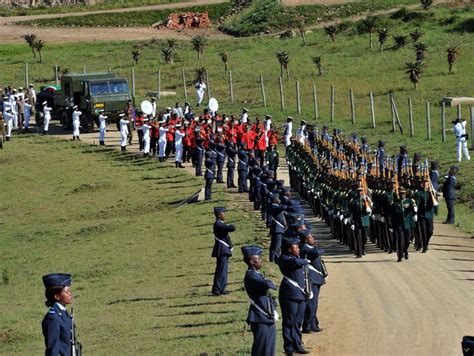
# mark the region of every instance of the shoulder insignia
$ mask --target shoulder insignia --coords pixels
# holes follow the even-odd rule
[[[55,314],[56,312],[54,308],[52,307],[51,307],[48,312],[48,314]]]

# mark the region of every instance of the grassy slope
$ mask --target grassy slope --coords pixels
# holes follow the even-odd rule
[[[156,42],[148,42],[149,46],[142,53],[142,58],[135,71],[137,76],[137,101],[143,100],[148,90],[156,90],[156,72],[160,67],[162,78],[162,90],[176,90],[179,98],[162,98],[161,105],[173,105],[175,101],[183,98],[181,68],[185,68],[188,80],[188,95],[194,100],[191,78],[193,69],[199,66],[206,66],[209,70],[211,93],[221,104],[222,112],[237,113],[243,105],[249,107],[252,114],[272,113],[276,122],[283,122],[286,115],[296,116],[295,79],[300,80],[302,100],[302,116],[313,121],[312,85],[317,84],[320,116],[318,124],[328,124],[342,128],[348,134],[354,131],[367,136],[373,145],[379,139],[385,139],[390,152],[395,153],[400,144],[407,143],[411,155],[419,150],[431,159],[440,159],[443,173],[454,163],[455,153],[453,134],[447,133],[447,144],[441,144],[440,123],[440,108],[437,104],[443,96],[472,96],[472,79],[469,75],[474,69],[470,54],[474,52],[474,40],[471,33],[454,33],[450,30],[463,21],[472,17],[472,13],[463,9],[453,10],[445,8],[437,8],[431,21],[416,23],[405,23],[392,20],[388,21],[391,34],[409,34],[417,25],[425,31],[424,39],[429,45],[426,60],[427,67],[418,90],[414,91],[404,72],[404,63],[414,59],[411,41],[405,48],[396,51],[387,50],[382,53],[368,50],[368,36],[353,34],[350,27],[345,34],[339,34],[334,44],[330,42],[323,30],[317,30],[307,35],[308,44],[306,48],[301,46],[301,39],[281,40],[271,37],[259,37],[239,40],[211,41],[200,62],[196,60],[196,55],[189,42],[180,42],[176,51],[177,57],[174,65],[165,65]],[[30,79],[53,78],[53,64],[57,63],[74,71],[81,71],[84,64],[89,71],[105,70],[109,65],[113,71],[129,77],[132,64],[131,51],[133,42],[110,42],[105,43],[71,44],[47,44],[44,52],[45,64],[30,63]],[[32,61],[30,49],[25,45],[0,47],[1,75],[5,82],[18,86],[23,84],[23,61]],[[278,87],[279,66],[274,53],[281,50],[289,51],[291,59],[290,66],[291,82],[285,82],[285,94],[286,110],[280,111]],[[474,170],[470,169],[472,163],[462,162],[460,180],[464,185],[462,197],[468,207],[474,200]],[[394,91],[405,135],[389,133],[391,128],[388,95],[390,89]],[[233,74],[235,103],[229,103],[228,88],[220,56],[224,50],[229,53],[229,66]],[[448,74],[445,50],[449,44],[462,44],[461,53],[452,75]],[[425,141],[425,99],[432,103],[432,142]],[[415,137],[408,137],[407,99],[410,95],[414,99]],[[375,96],[377,125],[375,130],[370,129],[370,115],[368,101],[368,91],[373,91]],[[336,85],[336,118],[334,123],[329,123],[329,97],[331,84]],[[349,87],[355,91],[357,120],[354,126],[350,124]],[[263,109],[258,80],[259,73],[264,75],[268,107]],[[320,78],[310,58],[315,55],[322,55],[324,74]],[[474,222],[466,210],[462,222],[463,228],[474,232]],[[441,25],[440,20],[456,16],[454,25]],[[449,108],[447,112],[447,127],[455,115],[455,109]],[[390,37],[385,47],[389,48],[394,43]],[[467,107],[463,107],[463,115],[468,117]],[[374,39],[375,48],[378,42]]]
[[[40,323],[46,311],[41,276],[52,271],[68,271],[74,274],[73,286],[76,297],[76,315],[80,338],[87,354],[165,354],[172,350],[174,354],[197,354],[201,352],[248,352],[251,337],[245,323],[247,300],[242,284],[244,272],[239,246],[256,240],[261,228],[255,227],[257,219],[219,190],[213,203],[199,203],[176,209],[173,204],[203,186],[203,182],[181,171],[139,158],[121,154],[112,149],[101,149],[59,140],[31,136],[14,139],[0,155],[0,181],[5,183],[0,195],[2,206],[0,244],[0,269],[10,278],[9,285],[0,284],[0,354],[38,354],[43,346]],[[237,223],[238,231],[232,235],[236,248],[230,269],[230,295],[219,299],[210,296],[214,260],[210,256],[213,244],[212,231],[212,207],[218,204],[230,207],[228,220]]]
[[[152,11],[135,11],[124,13],[113,13],[78,16],[47,19],[41,19],[19,22],[22,24],[32,24],[42,26],[72,26],[87,27],[104,26],[117,27],[140,26],[148,26],[158,22],[166,20],[171,13],[176,13],[177,9],[167,9]],[[232,4],[228,3],[217,4],[202,6],[194,6],[179,9],[178,12],[207,12],[211,21],[216,21],[230,10]]]
[[[109,0],[102,3],[98,3],[94,5],[69,5],[48,7],[42,6],[35,8],[31,8],[27,9],[23,8],[16,8],[0,7],[0,16],[20,16],[44,14],[68,13],[77,12],[81,12],[103,10],[134,7],[150,5],[155,5],[173,3],[183,2],[186,0]]]

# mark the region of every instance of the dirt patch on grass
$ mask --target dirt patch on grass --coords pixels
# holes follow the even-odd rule
[[[108,186],[107,184],[99,182],[94,182],[96,183],[85,183],[73,189],[71,192],[74,193],[86,192],[95,191],[97,190]]]
[[[284,6],[288,6],[309,5],[331,5],[348,3],[353,2],[357,2],[357,0],[350,1],[346,0],[283,0],[282,3]]]

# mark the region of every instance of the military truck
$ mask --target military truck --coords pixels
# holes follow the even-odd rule
[[[119,114],[126,108],[128,100],[132,100],[129,91],[128,81],[110,72],[104,72],[102,73],[70,73],[63,75],[60,79],[61,83],[61,87],[54,97],[54,108],[55,113],[59,118],[64,129],[72,129],[72,116],[73,106],[78,105],[82,113],[81,120],[81,125],[84,132],[92,132],[95,122],[98,127],[98,119],[99,111],[103,109],[108,118],[109,122],[115,123],[119,121]]]

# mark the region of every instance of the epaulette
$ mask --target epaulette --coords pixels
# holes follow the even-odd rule
[[[56,309],[55,311],[54,307],[52,307],[48,310],[48,314],[56,314]]]

